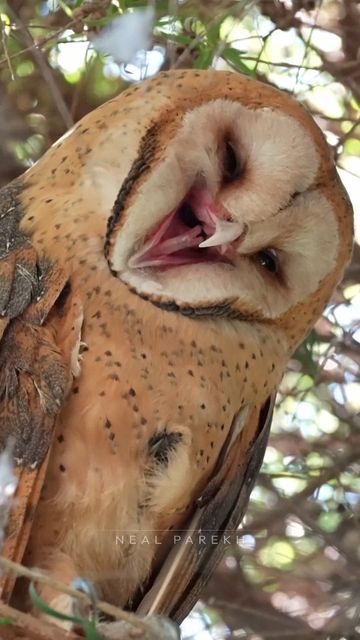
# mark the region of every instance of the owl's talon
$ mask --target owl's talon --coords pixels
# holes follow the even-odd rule
[[[69,631],[73,631],[83,636],[84,630],[82,625],[71,619],[81,619],[85,621],[89,621],[93,619],[95,615],[95,611],[97,596],[95,588],[91,582],[81,577],[76,577],[70,584],[71,588],[87,595],[91,599],[92,604],[84,603],[75,597],[68,594],[61,594],[53,598],[49,604],[50,608],[69,618],[69,620],[61,620],[45,613],[44,618],[63,629]]]
[[[72,613],[73,617],[80,618],[88,621],[94,619],[96,614],[96,605],[98,598],[96,590],[92,582],[79,576],[72,580],[71,584],[71,588],[87,595],[91,601],[91,604],[85,603],[75,598],[73,600]],[[73,628],[77,629],[82,627],[75,624]]]

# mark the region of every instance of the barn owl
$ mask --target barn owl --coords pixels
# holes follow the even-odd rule
[[[18,498],[4,552],[9,556],[47,570],[53,578],[68,584],[79,575],[92,581],[100,597],[117,605],[170,614],[179,621],[187,613],[225,543],[208,539],[210,534],[236,530],[261,462],[271,417],[272,399],[290,356],[323,310],[349,259],[352,239],[351,206],[339,182],[324,137],[308,113],[285,93],[233,72],[184,70],[164,73],[129,89],[86,116],[21,177],[1,192],[1,280],[0,405],[2,442],[13,435],[19,476]],[[69,597],[43,585],[39,593],[54,609],[69,611]],[[3,584],[3,598],[9,597],[12,583]],[[189,545],[181,532],[195,534]]]

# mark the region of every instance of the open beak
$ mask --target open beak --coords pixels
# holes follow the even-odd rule
[[[216,205],[205,191],[193,192],[186,196],[179,206],[165,217],[150,235],[142,247],[131,256],[128,263],[130,268],[165,267],[202,262],[229,261],[224,257],[231,243],[240,238],[245,233],[245,224],[232,221],[224,210]]]

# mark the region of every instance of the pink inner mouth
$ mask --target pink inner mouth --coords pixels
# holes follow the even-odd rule
[[[244,226],[237,222],[229,222],[224,218],[220,209],[216,208],[205,192],[192,192],[187,195],[180,205],[166,216],[149,236],[142,247],[129,259],[129,267],[134,268],[167,266],[176,266],[204,262],[231,262],[225,254],[231,242],[240,237],[244,231]]]

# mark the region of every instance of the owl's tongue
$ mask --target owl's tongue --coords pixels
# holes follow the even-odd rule
[[[206,194],[202,193],[188,195],[185,201],[176,209],[167,215],[138,252],[133,255],[129,261],[130,268],[137,268],[155,266],[173,266],[208,261],[224,260],[223,256],[229,244],[239,237],[244,232],[244,226],[236,222],[230,222],[219,217],[219,211],[212,206]]]

